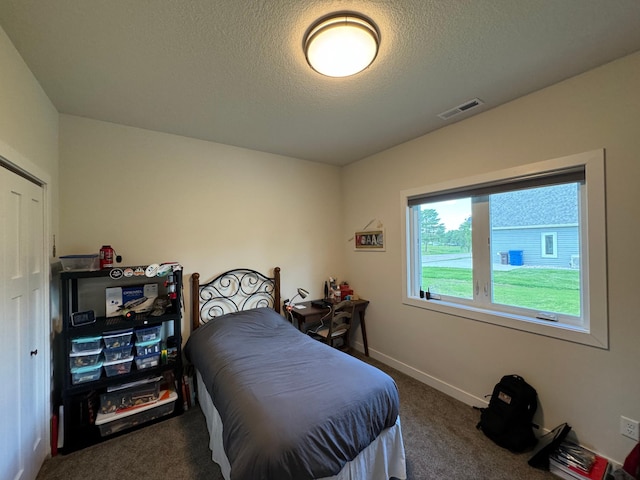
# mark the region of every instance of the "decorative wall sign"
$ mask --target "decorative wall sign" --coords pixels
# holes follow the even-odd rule
[[[360,251],[385,251],[384,234],[384,230],[379,229],[377,230],[355,232],[355,250]]]

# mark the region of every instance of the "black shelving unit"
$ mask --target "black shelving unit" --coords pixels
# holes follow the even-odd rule
[[[63,432],[64,444],[59,451],[66,454],[113,437],[183,413],[182,378],[183,371],[181,345],[182,295],[182,271],[178,269],[173,272],[177,296],[161,316],[153,316],[147,313],[140,313],[130,316],[106,317],[105,288],[110,287],[121,287],[157,283],[159,296],[166,294],[165,277],[132,277],[110,278],[111,269],[95,271],[62,271],[60,275],[62,330],[56,337],[54,355],[55,396],[58,405],[64,407],[60,427]],[[168,331],[172,335],[175,354],[162,359],[159,365],[138,371],[134,360],[129,373],[108,377],[103,371],[100,379],[76,384],[72,383],[69,354],[72,350],[72,339],[83,337],[96,337],[108,332],[132,328],[136,329],[163,325],[163,346],[167,342]],[[99,407],[100,394],[105,393],[108,387],[127,383],[155,376],[173,377],[173,387],[178,397],[172,413],[145,423],[138,424],[113,435],[102,437],[95,422]],[[71,320],[73,313],[94,310],[95,322],[74,327]]]

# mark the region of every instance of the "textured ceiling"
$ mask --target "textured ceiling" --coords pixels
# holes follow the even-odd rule
[[[323,0],[0,0],[0,23],[59,112],[342,166],[640,49],[640,0]],[[381,32],[381,49],[373,66],[358,75],[340,79],[323,77],[308,67],[301,47],[304,33],[316,19],[333,11],[357,11],[375,20]],[[475,97],[486,104],[445,122],[436,115]]]

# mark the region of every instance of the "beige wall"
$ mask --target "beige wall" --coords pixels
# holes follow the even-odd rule
[[[282,268],[283,298],[292,297],[297,287],[308,288],[315,297],[322,294],[322,281],[329,275],[343,276],[344,266],[339,257],[341,243],[336,233],[339,229],[341,212],[340,170],[336,167],[202,141],[71,116],[60,115],[61,193],[62,212],[59,254],[97,253],[103,243],[111,244],[123,258],[123,265],[140,265],[178,260],[184,267],[186,281],[192,272],[199,272],[203,281],[230,268],[246,267],[266,272],[276,265]]]
[[[519,373],[537,388],[541,403],[540,420],[548,429],[566,420],[573,427],[581,442],[621,462],[635,443],[619,434],[619,415],[640,419],[640,384],[638,373],[640,362],[640,324],[637,306],[637,281],[640,270],[640,185],[640,52],[620,60],[404,144],[344,168],[345,232],[350,232],[370,216],[382,219],[386,226],[388,247],[385,253],[359,253],[345,249],[349,275],[359,292],[373,301],[367,313],[368,342],[375,356],[469,403],[477,405],[503,374]],[[603,350],[406,306],[401,303],[401,221],[400,190],[605,147],[606,153],[607,218],[610,350]]]
[[[18,53],[2,28],[0,28],[0,63],[2,71],[0,78],[0,155],[15,165],[43,181],[47,182],[46,190],[51,222],[49,229],[50,235],[56,234],[58,222],[58,192],[57,188],[58,174],[58,113]]]

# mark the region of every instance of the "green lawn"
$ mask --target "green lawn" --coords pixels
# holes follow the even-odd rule
[[[494,303],[517,306],[577,316],[580,316],[580,290],[579,271],[575,270],[534,268],[536,269],[519,268],[508,271],[495,271],[493,279],[494,286],[493,299]],[[473,281],[471,269],[439,267],[423,267],[422,280],[422,285],[429,286],[430,291],[438,293],[471,299],[473,295]]]
[[[459,246],[447,245],[430,245],[426,246],[422,245],[423,255],[435,255],[444,254],[469,253],[468,248],[466,250]]]

